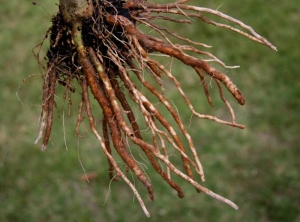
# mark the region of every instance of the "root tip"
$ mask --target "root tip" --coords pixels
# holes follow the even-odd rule
[[[182,192],[178,192],[178,197],[180,198],[184,198],[184,193]]]
[[[44,152],[45,152],[47,145],[43,144],[41,148],[41,151]]]

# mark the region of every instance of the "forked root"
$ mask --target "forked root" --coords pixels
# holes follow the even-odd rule
[[[138,200],[142,209],[147,217],[150,217],[150,214],[145,206],[145,205],[141,197],[135,187],[126,176],[119,167],[116,162],[112,156],[110,151],[108,150],[104,140],[103,139],[100,135],[95,126],[95,121],[91,110],[88,93],[88,88],[87,83],[85,78],[83,78],[82,81],[81,86],[82,84],[83,99],[86,106],[87,116],[88,114],[91,129],[97,138],[103,151],[111,164],[124,181],[128,184],[134,193]]]
[[[228,66],[215,56],[208,52],[198,49],[198,47],[211,47],[202,43],[192,41],[154,23],[153,20],[162,19],[171,22],[182,24],[192,24],[192,18],[199,18],[204,22],[236,32],[252,40],[276,50],[274,46],[248,26],[238,20],[217,11],[206,8],[186,5],[184,0],[169,4],[153,4],[143,0],[122,1],[104,0],[81,0],[73,0],[62,0],[59,13],[52,19],[53,25],[50,29],[50,48],[47,54],[48,60],[47,71],[44,77],[43,100],[40,129],[36,143],[43,137],[42,150],[45,150],[50,137],[53,118],[53,108],[55,104],[55,90],[56,82],[65,85],[69,95],[75,90],[71,86],[73,79],[81,84],[82,99],[78,113],[78,119],[76,125],[76,134],[79,135],[79,127],[86,113],[89,119],[91,129],[97,138],[108,161],[108,176],[113,179],[119,176],[131,187],[146,215],[150,216],[144,203],[135,187],[118,165],[114,156],[114,149],[126,166],[146,188],[150,199],[154,200],[154,193],[151,181],[143,168],[128,148],[127,141],[131,140],[145,155],[149,162],[165,182],[176,191],[179,197],[184,197],[184,193],[178,184],[172,180],[172,176],[178,176],[200,191],[236,209],[238,208],[234,203],[202,186],[198,182],[198,175],[205,182],[204,171],[199,157],[197,148],[180,117],[180,113],[164,94],[164,88],[162,77],[165,76],[173,82],[174,88],[180,94],[193,115],[201,119],[211,120],[215,122],[243,129],[244,125],[236,123],[234,111],[222,92],[225,87],[241,105],[245,105],[245,99],[237,87],[227,75],[213,68],[210,62],[216,62],[227,68],[237,68],[237,66]],[[209,104],[213,107],[213,101],[204,75],[211,77],[217,84],[220,96],[231,116],[231,120],[222,120],[213,115],[203,114],[197,111],[184,91],[178,79],[163,64],[149,56],[151,52],[174,58],[184,65],[191,67],[199,77]],[[89,98],[89,89],[103,111],[102,122],[102,136],[96,127]],[[137,86],[131,75],[135,75],[140,83],[148,92],[156,97],[174,119],[174,123],[170,123],[155,104]],[[136,115],[141,116],[151,135],[152,143],[143,138]],[[205,17],[202,13],[212,14],[239,26],[241,30],[226,24],[217,23]],[[141,24],[155,31],[161,38],[144,33],[137,28],[137,24]],[[174,153],[180,155],[182,161],[183,169],[170,160],[169,155]],[[176,44],[171,41],[170,37],[183,41],[185,45]],[[147,74],[154,78],[156,86],[149,83]],[[191,53],[208,57],[204,60],[190,54]],[[185,148],[181,135],[188,144]],[[168,14],[178,15],[178,18],[168,16]],[[39,57],[41,43],[36,57]],[[77,13],[75,5],[80,6]],[[134,107],[139,108],[136,114]],[[129,100],[135,102],[131,106]]]

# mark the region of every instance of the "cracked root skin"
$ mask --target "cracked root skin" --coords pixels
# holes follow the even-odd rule
[[[82,101],[79,108],[75,134],[79,135],[80,124],[84,119],[84,114],[88,117],[91,129],[97,138],[108,160],[109,170],[108,174],[111,179],[122,178],[132,189],[146,215],[150,216],[136,188],[121,169],[115,160],[114,155],[119,155],[128,168],[146,188],[150,198],[154,199],[153,185],[144,170],[131,153],[127,141],[131,140],[147,157],[147,161],[170,187],[177,191],[179,197],[184,197],[184,193],[178,184],[172,180],[172,176],[177,175],[195,187],[198,192],[202,192],[237,209],[236,205],[230,201],[216,194],[199,184],[198,177],[204,182],[205,177],[198,153],[193,141],[181,119],[177,110],[164,95],[163,83],[161,78],[166,75],[174,84],[173,90],[177,90],[186,103],[186,107],[196,117],[243,129],[243,125],[236,123],[233,109],[223,94],[223,88],[227,89],[240,105],[245,105],[245,100],[241,92],[226,74],[219,71],[212,66],[214,62],[222,65],[226,68],[238,68],[228,66],[209,52],[204,51],[198,48],[210,48],[205,44],[192,41],[152,22],[156,20],[165,20],[175,23],[189,25],[195,17],[206,23],[236,32],[252,40],[276,50],[274,46],[258,34],[250,27],[238,20],[217,11],[207,8],[185,5],[186,1],[179,1],[168,4],[153,4],[146,1],[135,0],[131,1],[103,0],[61,1],[60,11],[52,20],[53,25],[46,34],[50,36],[50,47],[47,53],[48,62],[46,73],[42,75],[44,80],[43,97],[40,130],[36,143],[43,137],[42,149],[45,150],[50,137],[53,118],[53,107],[55,103],[55,87],[57,83],[64,85],[66,89],[64,97],[70,100],[71,94],[75,91],[72,82],[77,81],[81,86]],[[195,110],[189,98],[185,93],[176,77],[163,65],[148,55],[153,52],[173,58],[185,65],[191,67],[199,77],[209,104],[213,107],[213,102],[205,78],[205,74],[216,82],[222,100],[228,109],[231,116],[231,120],[222,120],[215,116],[201,113]],[[141,84],[163,104],[173,118],[175,123],[170,123],[152,102],[134,83],[132,79],[134,74]],[[96,119],[101,117],[94,117],[88,94],[89,89],[103,111],[102,128],[102,135],[96,127]],[[152,136],[152,141],[144,140],[132,106],[128,100],[132,100]],[[240,29],[227,25],[215,22],[205,17],[206,13],[214,15],[237,25]],[[169,159],[169,155],[174,149],[181,157],[183,170]],[[144,33],[137,28],[137,24],[146,26],[158,34],[160,38]],[[146,80],[145,75],[153,77],[159,87],[155,87]],[[170,41],[170,37],[185,43],[180,45]],[[43,42],[38,45],[37,57],[40,65],[39,52]],[[189,145],[184,147],[181,134]],[[113,155],[112,146],[117,151]],[[199,59],[200,55],[207,59]],[[174,127],[179,128],[178,133]]]

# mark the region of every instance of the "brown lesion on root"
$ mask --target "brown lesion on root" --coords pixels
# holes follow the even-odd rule
[[[70,18],[60,11],[52,20],[53,24],[49,31],[50,39],[50,48],[47,54],[48,62],[44,76],[43,97],[40,132],[36,142],[43,137],[42,148],[44,151],[50,137],[53,118],[53,109],[55,105],[55,88],[57,83],[65,85],[69,93],[77,92],[71,87],[72,81],[77,81],[81,86],[82,100],[80,104],[76,126],[76,134],[79,135],[79,127],[86,113],[89,120],[91,129],[97,138],[108,160],[108,174],[111,179],[123,178],[136,195],[144,211],[148,215],[143,202],[134,186],[120,168],[113,156],[119,155],[128,168],[132,171],[143,185],[147,188],[150,199],[154,200],[154,194],[151,182],[143,169],[126,147],[126,141],[130,140],[142,150],[157,173],[177,192],[179,197],[185,196],[182,189],[171,179],[171,175],[177,175],[193,185],[197,189],[237,209],[235,204],[200,185],[197,181],[198,175],[204,183],[205,177],[196,146],[183,123],[176,109],[164,94],[162,78],[164,75],[173,82],[176,89],[183,98],[191,112],[196,117],[239,128],[245,128],[240,124],[236,123],[233,109],[222,92],[225,87],[241,105],[245,105],[245,99],[240,91],[228,76],[214,68],[211,63],[190,54],[207,56],[210,61],[216,62],[227,68],[237,68],[227,66],[219,59],[210,53],[196,48],[199,47],[211,47],[202,43],[192,41],[167,29],[154,24],[153,20],[162,19],[170,22],[188,24],[192,23],[191,18],[198,18],[207,23],[231,30],[269,47],[275,49],[267,40],[255,33],[253,29],[238,20],[214,10],[200,7],[185,5],[185,0],[169,4],[152,4],[144,0],[121,1],[105,0],[89,0],[87,6],[81,12],[78,18],[75,12]],[[213,102],[205,76],[206,75],[215,80],[219,90],[220,97],[228,109],[231,115],[231,120],[223,120],[212,115],[202,114],[196,111],[177,79],[167,68],[148,55],[154,52],[176,59],[183,64],[192,68],[199,77],[209,104],[213,107]],[[174,126],[166,119],[155,105],[136,86],[130,75],[135,74],[141,84],[162,103],[171,115],[180,131],[176,132]],[[89,89],[103,111],[102,124],[102,134],[98,131],[90,104]],[[151,134],[152,142],[146,141],[143,137],[132,106],[128,99],[134,102]],[[214,22],[204,17],[202,13],[213,14],[237,25],[243,30],[239,30],[228,25]],[[169,159],[169,151],[175,150],[180,155],[185,173]],[[161,38],[144,33],[137,28],[137,24],[145,25],[159,34]],[[144,76],[144,71],[148,71],[162,89],[160,90],[149,83]],[[176,44],[168,40],[170,36],[186,43],[187,45]],[[186,148],[179,134],[180,132],[188,143]],[[178,15],[184,18],[172,18],[169,14]],[[189,157],[187,148],[193,154]]]

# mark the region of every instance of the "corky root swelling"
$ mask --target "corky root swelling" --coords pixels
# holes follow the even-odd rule
[[[143,152],[147,160],[166,183],[176,191],[179,197],[184,197],[184,193],[177,183],[172,180],[171,176],[177,175],[195,187],[198,192],[202,192],[237,209],[235,204],[205,188],[197,182],[199,176],[204,183],[205,179],[203,170],[193,141],[182,121],[176,108],[164,94],[162,78],[167,78],[175,85],[171,90],[177,90],[194,116],[234,127],[243,128],[245,127],[235,122],[234,110],[224,96],[222,91],[225,87],[241,105],[245,104],[245,100],[242,94],[229,77],[211,66],[211,62],[216,62],[227,68],[237,68],[228,66],[209,52],[203,51],[199,48],[211,47],[201,43],[195,42],[155,23],[157,19],[180,25],[189,25],[194,19],[199,19],[206,23],[236,32],[252,40],[276,50],[274,46],[258,34],[249,26],[234,18],[212,9],[188,5],[186,0],[181,0],[168,4],[155,4],[142,0],[74,0],[60,1],[59,12],[52,19],[52,26],[45,36],[50,38],[50,47],[47,53],[47,66],[42,74],[44,82],[43,87],[43,99],[39,134],[35,144],[42,138],[42,150],[45,150],[50,137],[55,103],[55,91],[57,83],[65,86],[67,94],[78,93],[71,84],[76,81],[80,84],[82,100],[79,107],[76,128],[77,135],[84,116],[88,117],[91,129],[97,138],[103,151],[107,158],[109,167],[108,173],[111,179],[122,178],[132,189],[146,215],[150,216],[138,192],[133,184],[122,170],[116,160],[116,154],[120,157],[128,168],[147,189],[150,199],[154,200],[154,193],[150,178],[146,174],[141,165],[133,156],[128,145],[130,141]],[[154,53],[178,60],[183,65],[191,67],[199,77],[209,104],[213,104],[205,77],[206,74],[217,84],[220,96],[232,117],[230,121],[220,119],[215,116],[203,114],[196,111],[185,93],[176,77],[171,72],[170,67],[166,67],[152,57]],[[137,81],[151,94],[166,108],[175,121],[169,122],[150,98],[145,95],[137,85]],[[98,103],[103,112],[101,126],[96,125],[100,117],[93,115],[91,100],[89,90]],[[144,139],[137,121],[137,116],[141,116],[152,137],[152,141]],[[169,158],[170,149],[175,150],[181,158],[183,167],[175,165]],[[210,20],[205,14],[211,14],[235,25],[235,27]],[[150,34],[146,34],[141,31],[141,26],[145,26],[151,30]],[[36,55],[40,65],[39,53],[44,40],[38,47]],[[182,138],[187,141],[188,146],[184,147]],[[155,83],[149,81],[149,75]],[[183,43],[177,44],[175,39]],[[193,73],[184,73],[188,75]]]

